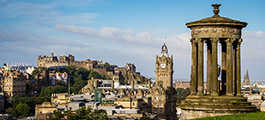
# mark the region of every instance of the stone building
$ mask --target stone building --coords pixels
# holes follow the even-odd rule
[[[151,85],[151,79],[141,83],[135,74],[130,74],[129,79],[130,77],[130,85],[121,85],[115,80],[104,80],[96,79],[88,80],[88,84],[83,88],[82,87],[81,93],[88,94],[93,94],[95,91],[95,89],[101,89],[103,94],[107,95],[111,93],[115,94],[116,99],[115,99],[114,103],[121,106],[126,109],[136,109],[143,113],[145,113],[148,115],[155,116],[159,119],[168,119],[168,120],[177,118],[176,113],[176,91],[173,85],[173,57],[168,57],[168,50],[166,45],[164,44],[162,47],[161,55],[156,57],[156,70],[155,70],[157,78],[156,79],[156,85],[154,86]],[[124,68],[118,68],[120,69],[128,69],[125,71],[131,72],[135,72],[134,67],[128,67],[133,65],[128,65]],[[123,70],[116,70],[121,71]]]
[[[162,47],[161,54],[160,56],[156,56],[156,65],[155,69],[156,77],[156,84],[154,87],[150,88],[146,96],[149,97],[151,97],[152,105],[152,114],[157,114],[157,118],[160,119],[165,119],[170,120],[175,119],[177,118],[176,113],[176,91],[174,87],[173,86],[173,56],[169,57],[168,53],[168,49],[164,42],[164,44]]]
[[[85,68],[89,70],[93,70],[99,73],[100,74],[107,74],[107,71],[105,67],[104,69],[104,65],[102,61],[94,60],[89,60],[89,59],[82,61],[76,61],[74,56],[70,54],[67,56],[58,56],[60,57],[54,56],[54,53],[51,53],[51,56],[38,56],[37,63],[37,67],[43,67],[47,68],[57,66],[55,67],[66,66],[74,66],[78,68]]]
[[[155,86],[151,87],[151,85],[150,80],[147,86],[148,86],[148,90],[138,89],[136,90],[134,86],[135,82],[131,82],[131,86],[130,92],[126,92],[125,90],[121,89],[120,89],[117,94],[121,97],[116,100],[115,99],[115,103],[120,104],[118,105],[126,106],[126,108],[131,108],[138,109],[143,112],[148,114],[150,116],[148,117],[154,116],[158,119],[165,119],[170,120],[177,119],[176,112],[176,91],[174,87],[173,86],[173,81],[172,77],[173,73],[173,56],[169,57],[168,52],[167,46],[164,44],[162,47],[161,55],[160,56],[156,56],[156,82]]]
[[[192,46],[191,81],[191,95],[186,98],[179,106],[182,112],[181,119],[188,119],[212,116],[241,113],[253,112],[257,110],[256,106],[251,106],[249,102],[242,96],[241,91],[241,49],[240,49],[242,40],[241,35],[242,28],[246,27],[247,23],[234,20],[224,17],[219,16],[219,10],[220,4],[213,4],[214,10],[213,9],[214,15],[211,17],[205,18],[197,21],[186,23],[186,26],[191,29],[191,37],[190,41]],[[207,80],[207,94],[204,93],[204,85],[203,87],[204,79],[204,45],[206,45],[207,61],[206,67],[207,75],[205,76]],[[221,55],[220,67],[218,67],[218,48],[221,44]],[[221,76],[221,81],[218,80],[219,73]]]
[[[38,105],[35,106],[35,116],[37,116],[41,114],[50,114],[54,111],[57,111],[57,105],[56,104],[52,104],[49,102],[43,102],[42,104]]]
[[[4,93],[2,92],[0,92],[0,113],[4,113],[5,109],[4,106],[5,106]]]
[[[248,70],[246,70],[246,74],[244,76],[243,85],[250,85],[250,81],[249,77]]]
[[[8,99],[6,100],[11,101],[13,96],[17,96],[16,95],[20,96],[24,96],[26,93],[26,78],[19,70],[15,69],[12,69],[9,65],[5,67],[3,67],[0,71],[1,75],[0,78],[1,84],[1,88],[4,93],[4,96]]]
[[[257,106],[258,109],[260,109],[260,105],[262,104],[263,100],[262,96],[260,94],[256,93],[249,95],[246,97],[248,98],[247,101],[252,103],[252,105]]]
[[[53,71],[49,71],[49,81],[50,81],[52,86],[54,86],[61,82],[67,85],[68,79],[68,74],[66,72],[62,73]]]
[[[175,84],[175,89],[180,88],[185,88],[183,89],[190,88],[190,81],[176,81]]]
[[[37,63],[37,67],[41,67],[48,68],[57,67],[74,66],[78,68],[84,68],[88,70],[93,70],[97,72],[102,75],[106,75],[106,77],[110,79],[114,79],[118,81],[122,84],[129,84],[131,79],[131,77],[132,73],[135,77],[137,77],[139,83],[142,82],[140,83],[144,82],[147,83],[147,79],[138,72],[136,72],[136,67],[134,64],[128,63],[124,66],[126,67],[119,67],[116,65],[110,65],[110,68],[105,68],[103,62],[104,61],[93,60],[89,60],[89,59],[81,61],[76,61],[74,56],[70,54],[67,56],[58,56],[60,57],[54,56],[54,53],[51,53],[51,56],[38,56]]]
[[[55,93],[51,95],[51,104],[57,104],[55,105],[62,104],[68,104],[70,101],[70,95],[67,94],[69,93]]]
[[[46,68],[41,68],[38,73],[34,76],[34,87],[35,87],[34,89],[38,91],[39,91],[44,87],[50,86],[51,84],[51,82],[49,78],[49,70]]]

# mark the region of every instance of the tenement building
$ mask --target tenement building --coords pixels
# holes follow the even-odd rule
[[[0,74],[1,88],[4,93],[4,96],[8,99],[6,100],[11,101],[13,96],[24,96],[26,93],[26,77],[17,69],[13,69],[8,65],[0,69]]]
[[[175,89],[180,88],[181,88],[185,89],[190,88],[190,81],[176,81],[175,84]]]
[[[214,15],[211,17],[205,18],[194,22],[190,22],[185,25],[191,29],[191,43],[192,47],[191,80],[191,95],[186,98],[179,106],[182,110],[181,119],[186,119],[203,117],[221,115],[230,114],[251,112],[256,111],[256,107],[250,105],[246,100],[241,94],[241,45],[242,41],[241,34],[241,29],[246,27],[247,23],[234,20],[224,17],[219,16],[219,8],[220,4],[213,4],[214,10],[213,9]],[[207,75],[205,76],[207,80],[207,93],[204,92],[204,53],[207,53],[206,63],[206,67]],[[220,45],[221,52],[220,57],[222,61],[218,62],[218,51]],[[218,80],[219,73],[221,76],[221,81]],[[206,52],[203,51],[206,45]]]

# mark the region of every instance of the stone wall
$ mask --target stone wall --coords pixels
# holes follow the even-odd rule
[[[180,120],[181,118],[181,120],[188,119],[193,119],[197,118],[210,117],[216,116],[227,115],[236,114],[234,113],[229,113],[228,111],[224,111],[219,113],[210,112],[202,111],[186,110],[181,110]]]

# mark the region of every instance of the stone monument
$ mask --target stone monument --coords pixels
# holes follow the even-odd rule
[[[252,112],[258,110],[253,106],[241,95],[241,65],[240,46],[242,41],[241,36],[241,29],[246,27],[247,23],[234,20],[218,15],[221,4],[213,4],[214,10],[213,9],[214,15],[211,17],[205,18],[197,21],[186,23],[186,26],[191,29],[191,37],[192,52],[191,75],[191,95],[186,98],[179,106],[182,110],[181,119],[188,119],[212,116]],[[204,92],[204,45],[208,46],[206,50],[207,56],[207,77],[206,75],[207,83],[207,92]],[[218,67],[218,43],[221,47],[221,63],[221,72]],[[220,71],[221,81],[218,80],[219,72]]]

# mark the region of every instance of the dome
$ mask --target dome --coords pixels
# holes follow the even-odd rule
[[[9,62],[5,68],[5,70],[10,70],[8,71],[12,70],[12,69],[9,64]]]
[[[166,57],[168,57],[168,50],[166,44],[165,46],[165,41],[164,44],[162,47],[162,49],[160,57],[163,55]]]
[[[9,67],[5,67],[5,70],[11,70],[11,67],[7,66]]]
[[[218,14],[220,10],[219,11],[219,6],[221,6],[221,4],[212,4],[212,5],[214,8],[213,13],[214,11],[214,15],[211,17],[205,18],[197,21],[186,23],[186,26],[190,28],[190,27],[199,26],[214,26],[219,25],[232,26],[236,26],[240,28],[246,27],[247,23],[246,22],[242,22],[228,18],[219,16]]]

